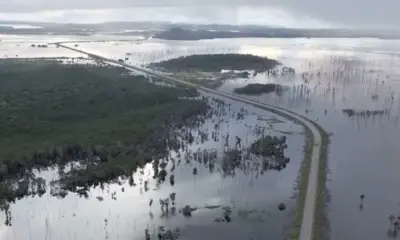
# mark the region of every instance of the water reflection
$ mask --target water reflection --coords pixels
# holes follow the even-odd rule
[[[277,205],[283,201],[288,207],[293,206],[293,202],[290,198],[301,159],[304,140],[303,129],[273,114],[227,100],[222,108],[220,100],[209,101],[217,109],[207,120],[189,131],[182,129],[178,151],[172,149],[167,157],[155,160],[126,179],[120,179],[115,183],[98,185],[86,191],[86,198],[79,197],[79,194],[71,193],[57,198],[49,183],[58,180],[60,171],[68,171],[70,166],[64,168],[45,171],[35,173],[47,182],[47,191],[40,197],[39,195],[23,198],[10,206],[9,210],[0,214],[1,221],[9,219],[10,226],[0,226],[1,239],[154,239],[188,238],[196,239],[228,237],[232,239],[240,239],[261,236],[270,236],[277,239],[282,238],[283,228],[290,219],[287,212],[279,212]],[[286,135],[285,142],[289,148],[284,149],[284,156],[292,160],[284,168],[274,156],[265,158],[249,152],[249,147],[259,138],[270,134],[280,136]]]
[[[275,83],[291,87],[280,95],[272,93],[250,98],[260,101],[286,107],[305,115],[321,124],[327,131],[332,133],[329,157],[330,179],[328,187],[333,199],[329,206],[330,234],[332,239],[380,239],[386,235],[387,229],[386,218],[397,209],[400,196],[397,190],[397,183],[400,179],[395,169],[399,167],[397,156],[400,155],[398,145],[400,134],[398,123],[400,111],[400,40],[360,39],[219,39],[194,42],[164,41],[155,40],[142,44],[140,49],[131,50],[125,46],[120,46],[121,52],[133,52],[130,62],[142,64],[195,53],[247,53],[274,58],[296,70],[295,76],[273,76],[266,74],[257,74],[245,79],[228,80],[219,90],[230,92],[249,83]],[[106,47],[99,52],[110,57],[118,57]],[[361,212],[359,198],[361,192],[368,197],[362,204]],[[354,113],[349,117],[346,112]],[[136,54],[137,50],[144,53]],[[90,48],[95,49],[93,44]]]
[[[275,83],[288,86],[288,90],[279,95],[273,93],[250,98],[260,101],[290,108],[318,122],[328,131],[332,133],[329,157],[330,179],[328,186],[332,199],[329,206],[330,234],[331,239],[383,239],[388,231],[387,217],[398,210],[399,194],[397,189],[400,150],[398,146],[400,132],[398,125],[400,110],[400,40],[356,39],[216,39],[200,41],[172,41],[150,40],[140,44],[136,42],[118,43],[81,43],[78,47],[114,59],[128,57],[128,63],[142,64],[190,54],[219,53],[247,53],[275,58],[296,70],[296,74],[291,76],[256,74],[247,79],[228,80],[220,89],[229,92],[250,83]],[[154,199],[153,210],[160,197],[164,198],[175,191],[177,204],[182,208],[188,204],[192,207],[206,203],[211,205],[232,206],[231,199],[243,206],[250,206],[254,209],[261,205],[268,209],[269,202],[277,202],[283,195],[283,189],[290,193],[289,187],[297,174],[291,148],[296,134],[288,135],[288,154],[292,160],[281,173],[269,172],[257,180],[254,174],[244,175],[242,171],[236,172],[236,177],[222,177],[217,167],[211,168],[197,162],[175,164],[173,178],[166,176],[166,181],[156,193],[157,185],[154,180],[142,177],[142,191],[129,191],[127,185],[123,194],[119,193],[120,186],[109,186],[116,192],[118,201],[110,201],[110,197],[105,196],[102,202],[86,204],[70,197],[68,204],[74,204],[89,216],[94,212],[101,216],[112,216],[113,224],[117,222],[115,212],[125,214],[123,225],[138,231],[143,235],[142,227],[131,227],[146,225],[149,215],[147,210],[150,198]],[[195,218],[182,220],[183,216],[179,214],[168,223],[171,232],[181,220],[188,225],[179,231],[182,238],[203,239],[204,235],[240,238],[263,236],[265,230],[259,225],[245,221],[239,222],[235,216],[229,225],[210,224],[210,218],[222,218],[220,211],[217,215],[209,209],[199,208],[194,214]],[[202,145],[193,144],[192,152],[202,149],[218,149],[217,153],[220,157],[224,147],[223,136],[210,134],[210,139],[216,137],[221,140],[216,145],[214,141],[207,141]],[[12,207],[14,222],[23,221],[22,226],[27,226],[26,209],[27,199]],[[221,124],[221,132],[243,130],[243,125],[234,124],[230,120]],[[280,226],[282,220],[279,215],[274,215],[274,221],[267,226]],[[158,235],[157,222],[146,231],[150,235]],[[248,133],[237,133],[249,147],[251,141],[247,140]],[[89,196],[100,196],[104,192],[97,187]],[[139,177],[135,175],[131,185],[141,185]],[[143,173],[152,176],[152,166],[147,166]],[[246,124],[255,122],[256,118],[246,115]],[[98,227],[95,236],[103,236],[104,228]],[[262,210],[254,215],[272,218]],[[120,234],[130,235],[118,226],[112,230],[118,229]],[[105,205],[113,208],[112,214],[103,209]],[[152,210],[153,221],[161,214]],[[359,197],[361,193],[367,196],[361,203]],[[231,136],[229,144],[234,145],[236,140]],[[95,226],[105,226],[101,219]],[[133,206],[128,211],[120,206]],[[19,213],[18,221],[14,213],[17,208]],[[342,111],[353,113],[350,118]],[[167,169],[174,167],[169,160]],[[47,206],[52,206],[52,200],[48,200]],[[40,200],[33,198],[36,206]],[[269,189],[263,192],[255,189]],[[7,236],[12,235],[7,228]],[[258,199],[267,199],[262,203]],[[69,222],[62,222],[67,227]],[[82,231],[82,236],[88,236]]]
[[[332,133],[329,160],[330,172],[328,186],[332,199],[329,205],[330,234],[332,239],[381,239],[387,231],[387,225],[385,221],[388,215],[397,209],[400,196],[396,190],[396,182],[400,179],[393,169],[398,167],[398,161],[397,157],[400,153],[396,143],[400,140],[398,122],[400,111],[399,84],[397,80],[400,76],[400,58],[387,53],[367,53],[359,46],[349,47],[343,46],[349,52],[343,53],[334,52],[322,57],[317,54],[313,60],[303,57],[297,59],[297,63],[289,66],[298,66],[295,71],[300,74],[289,78],[275,77],[261,74],[253,79],[227,81],[221,90],[230,92],[234,89],[253,82],[264,83],[276,83],[292,87],[280,95],[273,93],[250,98],[290,108],[318,122],[327,130]],[[388,236],[393,237],[397,234],[396,226],[392,224]],[[365,192],[368,198],[360,203],[357,199],[361,192]],[[396,51],[400,51],[400,44],[391,45]],[[291,64],[294,59],[288,59],[284,64]],[[339,43],[337,48],[343,49]]]

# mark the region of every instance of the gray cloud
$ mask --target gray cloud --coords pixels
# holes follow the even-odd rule
[[[321,22],[334,24],[347,25],[354,27],[365,26],[373,27],[380,26],[400,28],[400,14],[397,13],[400,6],[400,0],[200,0],[119,0],[115,1],[105,0],[65,0],[61,1],[53,0],[14,0],[8,1],[4,0],[0,0],[0,12],[4,13],[15,13],[39,11],[85,9],[124,9],[131,8],[133,11],[141,9],[152,9],[153,13],[151,16],[155,16],[160,12],[165,12],[167,8],[171,15],[186,15],[180,11],[184,8],[194,16],[207,19],[225,18],[225,21],[229,21],[229,17],[234,23],[237,17],[245,12],[249,13],[248,18],[252,17],[251,11],[257,12],[261,9],[273,9],[275,12],[280,11],[290,17],[301,21],[313,19]],[[171,11],[171,8],[175,8],[179,11]],[[258,20],[262,22],[262,18]]]

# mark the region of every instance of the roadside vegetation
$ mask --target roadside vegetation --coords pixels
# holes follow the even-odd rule
[[[56,165],[62,167],[68,163],[79,162],[79,167],[72,166],[70,170],[60,175],[59,184],[60,189],[75,191],[78,187],[87,188],[92,185],[114,180],[121,176],[128,176],[138,167],[152,160],[154,156],[163,156],[175,138],[169,138],[175,129],[180,128],[204,115],[208,108],[206,103],[194,98],[199,95],[195,90],[182,87],[169,87],[152,84],[144,76],[132,76],[124,68],[75,65],[65,65],[52,61],[1,60],[0,65],[0,147],[0,204],[3,208],[9,202],[30,194],[43,193],[43,180],[37,179],[31,171]],[[30,188],[29,183],[36,183],[37,188]]]
[[[313,235],[313,239],[328,239],[329,223],[326,214],[326,205],[329,200],[329,194],[326,185],[328,170],[328,158],[329,137],[328,133],[317,124],[313,122],[322,136],[321,143],[321,150],[320,150],[318,179],[316,204],[314,216]],[[293,220],[288,230],[286,239],[295,240],[300,239],[300,234],[305,202],[308,185],[308,180],[310,172],[313,147],[314,147],[314,138],[310,130],[306,129],[306,143],[304,147],[304,156],[296,183],[296,187],[294,197],[296,200],[296,206],[293,210]]]
[[[320,159],[319,172],[318,177],[317,196],[315,212],[314,219],[315,223],[314,224],[314,239],[328,239],[329,228],[329,224],[327,216],[327,205],[330,200],[330,195],[326,185],[328,172],[329,172],[328,167],[328,159],[330,139],[329,138],[329,134],[316,124],[322,136]]]
[[[295,192],[293,198],[296,198],[296,206],[292,211],[292,217],[293,215],[292,223],[288,226],[285,239],[295,240],[299,239],[306,195],[307,192],[308,182],[314,145],[314,138],[311,130],[306,127],[306,125],[294,117],[290,115],[282,113],[267,107],[261,108],[275,113],[276,113],[298,124],[302,125],[305,129],[305,137],[304,154],[295,187]],[[315,122],[310,120],[318,130],[321,135],[321,148],[319,160],[320,159],[318,176],[317,195],[314,219],[314,226],[313,239],[326,239],[328,235],[329,225],[326,214],[326,204],[329,199],[329,195],[326,184],[328,169],[329,136],[327,132]],[[294,114],[303,117],[297,113],[291,112]],[[260,140],[255,143],[259,142],[264,140]]]

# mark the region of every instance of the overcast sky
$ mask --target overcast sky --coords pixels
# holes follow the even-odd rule
[[[247,24],[264,24],[291,27],[335,27],[400,28],[400,0],[0,0],[0,20],[18,20],[72,22],[134,21],[149,20],[183,22]]]

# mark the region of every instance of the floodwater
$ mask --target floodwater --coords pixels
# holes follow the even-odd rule
[[[80,48],[105,56],[115,58],[128,58],[128,62],[136,64],[146,64],[153,61],[160,61],[179,56],[209,53],[247,53],[273,58],[296,70],[296,75],[270,76],[261,73],[250,79],[236,79],[226,82],[219,90],[230,92],[235,88],[254,82],[263,83],[277,83],[291,87],[282,95],[270,94],[250,98],[264,102],[287,107],[317,121],[332,135],[329,153],[329,173],[327,186],[330,193],[327,215],[330,223],[330,239],[385,239],[390,225],[388,218],[389,214],[400,215],[400,194],[397,190],[397,184],[400,179],[398,172],[400,131],[398,124],[400,109],[400,40],[359,39],[217,39],[193,42],[187,41],[173,41],[151,40],[141,43],[116,43],[81,44]],[[341,111],[347,107],[359,113],[349,117]],[[361,193],[367,196],[361,206],[360,197]],[[367,111],[379,111],[384,113],[368,114]]]
[[[281,75],[271,76],[260,74],[249,79],[238,79],[227,81],[219,90],[230,92],[235,88],[251,83],[277,83],[289,86],[289,90],[281,94],[266,94],[251,98],[264,102],[286,107],[305,115],[318,122],[331,134],[329,152],[329,173],[327,185],[330,195],[327,214],[330,225],[330,239],[364,239],[369,240],[386,239],[390,225],[388,216],[392,214],[396,216],[400,215],[400,193],[398,189],[400,162],[400,149],[397,144],[400,140],[400,130],[398,126],[398,120],[400,112],[400,40],[359,39],[221,39],[198,41],[166,41],[150,39],[146,41],[79,43],[79,48],[107,57],[118,59],[128,58],[127,62],[135,64],[146,64],[153,61],[158,61],[180,56],[204,53],[247,53],[273,58],[296,70],[296,75]],[[277,179],[288,179],[284,172],[290,171],[289,179],[294,180],[299,166],[293,166],[292,160],[282,172],[272,172],[264,175],[273,176],[271,181],[277,183]],[[191,225],[192,222],[186,222],[191,230],[205,232],[201,224]],[[190,187],[192,194],[177,193],[177,197],[184,195],[189,198],[201,192]],[[220,188],[207,176],[207,189]],[[198,176],[189,180],[190,184],[199,184],[200,170]],[[349,116],[341,111],[347,108],[354,110],[354,115]],[[232,189],[242,185],[232,180],[228,185]],[[234,226],[237,222],[233,221],[231,225],[218,225],[212,222],[212,226],[225,227]],[[271,195],[259,197],[271,198],[277,194],[274,190]],[[199,219],[203,219],[203,211],[198,211]],[[359,200],[361,193],[365,195],[364,201]],[[26,208],[19,215],[27,216]],[[288,194],[290,188],[286,182],[285,188]],[[250,224],[248,230],[257,225]],[[229,191],[232,195],[238,189]],[[189,201],[184,204],[196,204]],[[131,208],[137,208],[136,202]],[[287,153],[290,154],[291,143]],[[287,169],[295,167],[292,172]]]
[[[41,35],[10,35],[0,34],[0,58],[69,58],[88,57],[85,55],[62,48],[58,48],[50,43],[70,41],[69,42],[109,40],[114,40],[125,41],[129,40],[134,41],[141,41],[142,37],[120,36],[116,37],[108,35],[101,35],[101,34],[89,36],[77,36],[69,35],[63,36]],[[48,45],[45,49],[36,45]],[[35,47],[31,46],[35,44]]]
[[[186,150],[180,152],[181,156],[172,151],[166,169],[168,173],[165,182],[161,183],[153,178],[154,171],[150,163],[143,169],[137,170],[132,184],[127,180],[121,180],[121,184],[111,184],[91,189],[87,199],[70,192],[64,199],[52,197],[49,190],[41,197],[27,197],[11,205],[11,226],[0,226],[0,239],[145,239],[146,230],[155,240],[161,226],[166,230],[179,231],[179,239],[263,239],[267,237],[273,239],[282,239],[285,228],[290,224],[290,209],[294,208],[293,189],[303,155],[304,129],[274,114],[224,99],[226,103],[224,112],[207,119],[199,129],[208,135],[208,140],[202,142],[197,130],[193,130],[195,142]],[[285,151],[285,156],[290,158],[290,163],[280,171],[269,169],[258,157],[246,155],[240,165],[235,167],[233,172],[224,170],[222,161],[224,150],[237,147],[245,149],[260,137],[261,131],[266,135],[286,136],[288,147]],[[169,210],[162,210],[159,200],[169,198],[171,193],[175,193],[176,205],[169,204]],[[56,169],[37,173],[49,182],[58,178]],[[185,217],[180,211],[187,205],[197,209],[190,217]],[[218,154],[214,162],[203,157],[209,152]],[[230,211],[231,222],[220,222],[224,219],[226,211]],[[279,211],[278,207],[279,203],[286,203],[287,211]],[[242,138],[240,146],[237,146],[236,136]],[[237,118],[237,112],[243,113],[243,117]],[[5,219],[5,213],[0,213],[0,219]],[[214,102],[213,108],[219,109]],[[170,178],[174,174],[173,184]],[[154,202],[149,206],[150,199]]]
[[[309,58],[312,54],[299,52],[290,56],[306,55],[297,62],[284,55],[293,51],[283,52],[281,59],[283,63],[295,68],[298,75],[257,76],[252,79],[230,80],[220,90],[231,92],[234,88],[243,86],[251,82],[266,83],[278,83],[292,87],[284,94],[267,94],[249,98],[286,107],[306,115],[317,122],[332,134],[329,157],[329,173],[327,187],[330,194],[327,214],[330,224],[330,239],[382,239],[393,237],[387,235],[390,228],[389,215],[400,216],[400,196],[397,183],[400,179],[398,172],[400,164],[398,142],[400,142],[400,129],[398,125],[400,110],[400,41],[362,40],[349,40],[349,42],[331,46],[323,44],[315,50],[315,55]],[[348,108],[360,113],[349,117],[341,111]],[[377,114],[368,114],[367,110],[380,112]],[[365,201],[360,200],[361,193],[365,195]]]
[[[16,29],[38,29],[43,27],[33,25],[25,24],[0,24],[0,27],[6,27]]]

